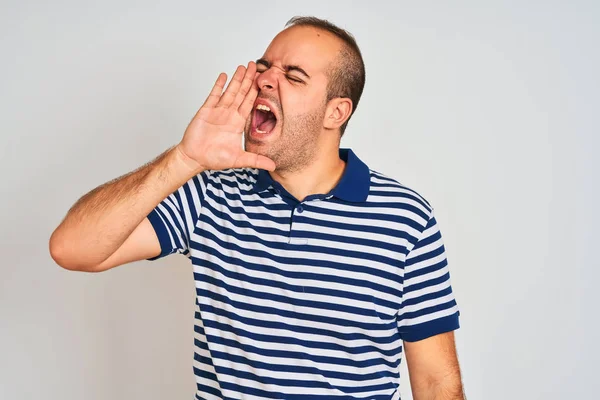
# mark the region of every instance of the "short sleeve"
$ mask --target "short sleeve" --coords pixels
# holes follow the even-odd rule
[[[432,210],[427,223],[415,244],[409,252],[405,260],[402,303],[397,319],[399,333],[403,340],[410,342],[421,340],[442,333],[451,331],[459,328],[459,310],[451,286],[449,269],[443,241],[436,219]]]
[[[146,259],[152,261],[176,252],[191,257],[190,252],[190,235],[193,231],[200,214],[202,204],[208,181],[208,177],[209,171],[205,171],[200,174],[196,175],[158,204],[147,216],[155,231],[159,241],[161,249],[161,253],[157,256]]]

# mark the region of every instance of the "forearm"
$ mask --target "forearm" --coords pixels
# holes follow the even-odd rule
[[[117,250],[146,216],[165,198],[176,190],[200,171],[194,169],[175,145],[147,164],[127,174],[106,183],[94,189],[79,199],[71,208],[62,222],[52,235],[50,242],[51,252],[56,259],[60,259],[78,269],[98,265]]]

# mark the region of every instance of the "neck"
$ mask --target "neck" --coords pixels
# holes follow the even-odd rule
[[[334,188],[342,177],[346,163],[339,156],[339,142],[337,146],[329,146],[322,151],[317,152],[312,162],[303,169],[296,171],[279,171],[277,170],[270,172],[271,177],[280,184],[292,195],[298,200],[302,201],[308,196],[314,194],[326,194]]]

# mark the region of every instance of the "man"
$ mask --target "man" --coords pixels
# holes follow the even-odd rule
[[[224,91],[227,76],[221,73],[207,99],[189,124],[180,143],[136,171],[98,187],[78,200],[50,239],[50,254],[65,269],[99,272],[137,260],[153,260],[178,251],[192,260],[196,287],[196,303],[194,371],[197,384],[196,399],[399,399],[399,365],[404,347],[414,399],[463,399],[462,387],[452,331],[458,328],[458,309],[452,293],[442,239],[430,204],[415,191],[369,168],[350,149],[339,149],[340,139],[362,93],[365,79],[363,59],[352,35],[328,22],[313,17],[293,18],[274,39],[260,60],[238,68]],[[242,133],[245,147],[239,146]]]

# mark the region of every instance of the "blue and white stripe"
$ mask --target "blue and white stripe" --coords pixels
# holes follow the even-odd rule
[[[334,399],[396,400],[400,399],[399,374],[403,341],[415,341],[458,328],[458,309],[453,295],[443,241],[431,205],[415,191],[384,175],[369,169],[350,149],[340,149],[340,157],[347,162],[343,177],[331,193],[309,196],[300,203],[265,171],[253,169],[236,169],[202,172],[162,201],[148,216],[157,233],[161,246],[161,254],[152,260],[177,252],[188,256],[193,264],[196,292],[194,372],[197,384],[196,399],[294,399],[303,400]]]

